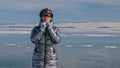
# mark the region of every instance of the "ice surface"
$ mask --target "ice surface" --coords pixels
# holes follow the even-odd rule
[[[120,24],[118,23],[109,23],[103,22],[105,23],[101,23],[97,22],[99,23],[64,23],[54,24],[59,27],[62,35],[61,40],[62,41],[58,44],[57,49],[59,60],[58,59],[59,66],[58,64],[59,68],[119,68],[120,66],[120,60],[119,62],[120,56],[120,41],[119,43],[120,37]],[[32,68],[32,57],[33,53],[34,45],[30,40],[30,33],[33,27],[37,25],[35,24],[13,24],[9,25],[3,24],[5,25],[0,25],[0,64],[0,68]]]
[[[58,23],[54,25],[58,27],[59,27],[61,32],[64,33],[78,33],[76,32],[82,33],[80,32],[85,33],[91,33],[94,32],[92,33],[96,32],[101,33],[99,32],[104,33],[120,33],[120,23],[118,22],[111,22],[113,23],[109,22],[99,22],[93,23],[95,22],[92,22],[88,23]],[[30,34],[33,27],[37,25],[38,24],[12,24],[6,25],[8,24],[2,24],[4,25],[0,25],[0,35],[3,34]]]

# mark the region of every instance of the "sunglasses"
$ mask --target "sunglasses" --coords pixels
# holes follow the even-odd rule
[[[44,17],[51,17],[51,14],[44,14],[46,15],[41,15]]]

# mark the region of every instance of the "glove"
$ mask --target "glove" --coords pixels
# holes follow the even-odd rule
[[[53,26],[53,23],[51,22],[49,23],[47,23],[47,27],[50,28],[54,27]]]
[[[42,28],[39,28],[43,31],[45,31],[47,24],[46,26],[46,22],[42,22],[44,23],[41,23],[40,27]]]

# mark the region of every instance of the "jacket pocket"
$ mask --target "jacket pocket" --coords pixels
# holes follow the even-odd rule
[[[56,59],[56,51],[54,47],[49,48],[51,49],[50,58],[52,59]]]

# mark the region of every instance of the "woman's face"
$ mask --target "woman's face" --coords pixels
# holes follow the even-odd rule
[[[43,15],[42,17],[42,21],[47,23],[51,21],[51,17],[47,15]]]

